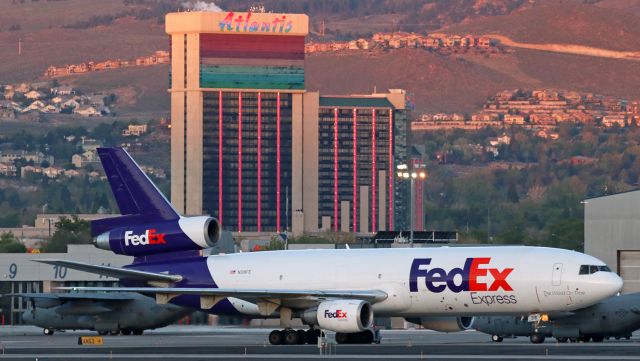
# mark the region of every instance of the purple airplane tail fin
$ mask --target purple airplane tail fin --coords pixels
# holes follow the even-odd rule
[[[122,216],[93,221],[91,223],[91,232],[94,237],[114,227],[126,225],[137,225],[161,221],[176,220],[181,217],[170,203],[123,148],[98,148],[97,151]]]

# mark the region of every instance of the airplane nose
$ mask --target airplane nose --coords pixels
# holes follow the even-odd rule
[[[623,286],[623,282],[622,278],[615,273],[611,272],[604,273],[599,272],[595,274],[597,275],[600,273],[601,281],[598,285],[599,293],[604,297],[609,297],[613,296],[617,294],[621,291]]]
[[[613,284],[612,286],[614,289],[613,295],[617,294],[622,290],[624,283],[623,284],[623,279],[618,275],[614,273],[612,273],[614,276],[614,281],[612,282]]]

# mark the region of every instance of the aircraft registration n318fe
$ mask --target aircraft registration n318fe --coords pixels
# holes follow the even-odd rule
[[[124,149],[100,148],[98,152],[122,216],[91,222],[96,247],[135,257],[133,264],[120,268],[60,260],[38,260],[47,263],[119,278],[126,287],[74,287],[65,289],[124,292],[139,292],[155,295],[157,303],[173,303],[217,314],[241,315],[259,318],[279,318],[284,331],[274,330],[269,337],[272,344],[314,342],[321,329],[336,331],[337,342],[373,342],[371,328],[374,316],[404,317],[421,323],[441,325],[441,329],[469,327],[466,316],[497,314],[539,314],[570,311],[592,305],[619,292],[623,281],[601,261],[585,254],[561,249],[521,246],[319,250],[279,251],[203,256],[200,250],[212,246],[219,239],[220,227],[218,221],[210,217],[184,217],[178,214]],[[299,318],[311,328],[307,331],[290,329],[291,318]],[[580,274],[580,266],[596,266],[599,272]]]

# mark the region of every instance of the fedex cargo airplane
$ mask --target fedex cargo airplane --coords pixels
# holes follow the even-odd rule
[[[182,217],[143,172],[125,150],[117,148],[100,148],[98,152],[122,216],[95,221],[91,224],[96,246],[119,254],[135,256],[133,264],[120,268],[60,260],[39,260],[46,263],[119,278],[125,287],[72,287],[67,290],[135,292],[153,295],[159,304],[172,303],[216,314],[264,318],[279,318],[282,330],[275,330],[268,336],[271,344],[294,344],[315,341],[321,329],[335,331],[339,343],[370,343],[373,339],[372,324],[374,316],[404,317],[436,329],[467,328],[470,316],[500,314],[543,316],[550,313],[565,312],[590,306],[619,292],[623,281],[599,260],[588,255],[561,249],[522,246],[278,251],[202,256],[201,250],[215,244],[219,237],[220,225],[216,219],[206,216]],[[292,318],[298,318],[311,328],[307,331],[291,329]],[[583,265],[594,266],[601,271],[591,274],[579,274]]]

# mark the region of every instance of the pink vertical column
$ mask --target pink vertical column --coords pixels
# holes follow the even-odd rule
[[[371,185],[372,192],[371,207],[372,211],[371,216],[372,221],[371,222],[372,226],[371,229],[372,233],[377,231],[376,222],[377,221],[376,212],[376,164],[377,152],[376,145],[376,113],[375,109],[372,109],[372,187]]]
[[[238,94],[238,232],[242,232],[242,94],[240,91]]]
[[[277,157],[276,164],[276,228],[278,232],[281,231],[280,224],[281,226],[281,201],[280,203],[281,197],[281,148],[281,119],[280,104],[281,106],[280,92],[277,92],[276,105],[277,110],[276,117],[276,126],[277,130],[276,139],[276,159]]]
[[[419,182],[420,186],[419,198],[420,202],[419,215],[420,218],[418,223],[420,231],[424,231],[424,193],[423,189],[424,185],[424,180],[422,177]],[[423,162],[421,159],[419,162],[420,164],[420,169],[422,173],[423,171]]]
[[[352,214],[353,232],[357,232],[357,109],[353,108],[353,124],[352,128],[353,132],[353,195]]]
[[[257,231],[261,233],[261,164],[261,102],[261,92],[257,92],[257,104],[258,108],[257,115],[257,171]]]
[[[218,124],[218,140],[219,144],[218,155],[218,163],[219,167],[218,172],[218,220],[222,225],[223,219],[223,208],[222,204],[223,188],[223,137],[223,120],[222,91],[219,91],[219,98],[218,117],[219,115]]]
[[[334,223],[334,231],[337,232],[338,230],[338,109],[334,107],[334,215],[333,219]]]
[[[395,174],[393,154],[393,114],[392,109],[389,109],[389,169],[389,173],[388,177],[389,181],[389,207],[388,205],[389,213],[389,230],[393,230],[394,206],[393,200],[394,196],[393,189],[394,191],[394,180]]]

